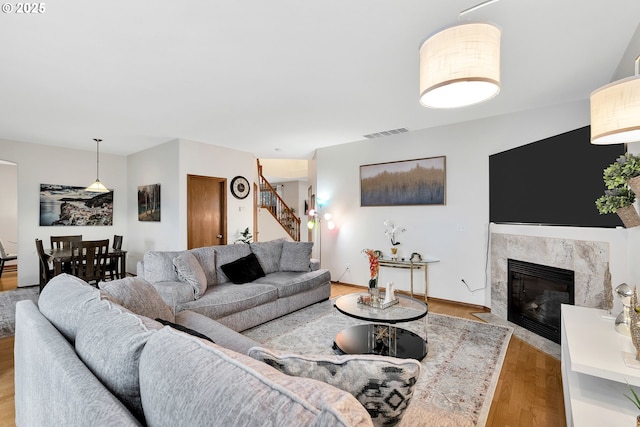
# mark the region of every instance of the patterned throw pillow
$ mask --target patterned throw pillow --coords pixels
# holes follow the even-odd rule
[[[279,353],[260,347],[254,347],[249,350],[249,356],[261,361],[288,375],[319,380],[350,393],[366,408],[376,426],[394,426],[399,423],[410,402],[420,371],[421,364],[415,360],[372,355],[314,356]]]

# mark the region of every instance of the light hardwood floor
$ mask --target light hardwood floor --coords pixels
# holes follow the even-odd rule
[[[493,399],[487,423],[487,427],[562,427],[566,425],[562,392],[560,361],[534,348],[516,337],[512,337],[508,349]],[[0,427],[15,427],[13,350],[14,338],[0,338]],[[429,299],[429,311],[475,320],[480,320],[471,314],[483,310],[479,307],[439,300]],[[0,279],[0,290],[16,289],[17,284],[16,272],[5,272]],[[331,297],[364,290],[363,288],[342,284],[332,284]]]

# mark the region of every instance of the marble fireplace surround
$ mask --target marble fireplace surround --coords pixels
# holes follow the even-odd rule
[[[496,233],[491,233],[491,246],[490,250],[491,262],[491,312],[506,320],[507,316],[508,285],[507,262],[508,258],[544,265],[571,270],[575,271],[575,305],[596,308],[601,308],[603,300],[603,283],[609,260],[609,243],[568,239]]]

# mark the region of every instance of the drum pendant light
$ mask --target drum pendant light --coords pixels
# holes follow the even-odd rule
[[[501,29],[486,23],[468,22],[449,27],[428,38],[420,47],[420,103],[424,106],[434,108],[457,108],[489,100],[500,92],[500,47]]]
[[[592,92],[590,98],[591,120],[591,144],[614,144],[640,141],[640,76],[639,71],[640,55],[635,61],[635,75],[614,82],[604,86]]]
[[[85,191],[91,192],[104,193],[111,191],[103,185],[99,179],[99,143],[103,140],[95,138],[94,141],[95,141],[97,146],[97,156],[96,154],[97,162],[96,181],[89,186],[85,188]]]

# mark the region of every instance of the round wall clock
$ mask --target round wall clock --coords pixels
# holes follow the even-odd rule
[[[250,187],[249,183],[247,179],[241,176],[237,176],[232,179],[231,184],[231,192],[233,196],[239,199],[243,199],[247,197],[250,191]]]

